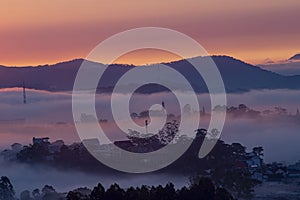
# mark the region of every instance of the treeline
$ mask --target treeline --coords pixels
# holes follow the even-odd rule
[[[107,190],[100,183],[91,190],[87,188],[79,188],[67,193],[58,193],[52,186],[46,185],[42,190],[36,189],[31,192],[27,190],[20,193],[20,198],[15,197],[15,192],[11,183],[7,177],[2,177],[0,180],[0,200],[200,200],[234,200],[233,196],[225,189],[220,187],[215,186],[211,179],[204,177],[197,177],[191,180],[191,183],[189,187],[184,187],[180,189],[176,189],[172,183],[169,183],[164,186],[160,185],[156,186],[149,186],[143,185],[140,187],[130,187],[125,189],[116,184],[111,185]]]

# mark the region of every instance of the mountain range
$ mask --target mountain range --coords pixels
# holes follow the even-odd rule
[[[300,73],[300,54],[296,54],[286,60],[282,60],[280,61],[274,62],[271,60],[268,62],[261,64],[257,65],[260,67],[266,70],[272,71],[282,75],[288,75],[286,76],[293,75],[299,75]]]
[[[300,60],[300,54],[297,54],[288,59],[289,60]]]
[[[252,90],[263,89],[300,89],[300,75],[287,76],[278,74],[244,62],[240,60],[227,56],[211,56],[218,68],[223,79],[226,91],[230,93],[244,92]],[[69,91],[73,89],[73,84],[78,70],[84,60],[82,59],[77,59],[59,63],[52,65],[47,65],[31,67],[12,67],[0,66],[0,88],[22,87],[25,82],[26,87],[39,90],[56,91]],[[195,91],[200,93],[207,92],[207,88],[202,78],[190,64],[185,59],[168,63],[162,63],[175,69],[188,79]],[[116,83],[122,75],[137,66],[131,65],[113,64],[108,67],[100,81],[99,80],[98,92],[106,92],[111,91]],[[163,87],[158,85],[147,85],[139,92],[146,93],[151,93],[167,90]],[[200,65],[205,64],[207,57],[196,57],[194,58]],[[91,65],[95,65],[99,67],[104,67],[103,64],[88,61]],[[150,67],[155,67],[155,65],[148,66],[144,66],[144,70]]]

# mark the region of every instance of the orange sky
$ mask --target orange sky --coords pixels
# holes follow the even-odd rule
[[[120,1],[98,0],[53,0],[49,1],[43,0],[10,0],[8,1],[0,1],[0,65],[32,65],[57,62],[86,56],[98,43],[113,34],[132,28],[147,26],[156,26],[170,28],[184,33],[195,39],[211,54],[226,54],[253,63],[262,62],[266,59],[279,60],[285,59],[300,51],[300,28],[299,24],[300,14],[300,0],[211,0],[207,1],[201,0],[124,0]],[[145,57],[145,62],[150,62],[148,56],[155,56],[157,61],[158,54],[146,51],[145,56],[140,53],[139,64]],[[127,62],[137,62],[126,58]]]

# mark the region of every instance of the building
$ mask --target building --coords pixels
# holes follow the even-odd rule
[[[32,142],[34,146],[35,144],[38,145],[46,145],[44,144],[49,145],[50,144],[49,139],[49,137],[45,137],[39,138],[33,137],[33,138]]]
[[[290,165],[287,167],[288,173],[288,177],[292,178],[296,178],[300,177],[300,161],[298,161],[298,162],[292,165]]]
[[[247,153],[246,156],[247,157],[246,161],[248,168],[249,172],[251,173],[251,177],[254,179],[261,181],[263,180],[262,168],[262,164],[263,162],[261,157],[255,153],[253,152],[249,153]]]
[[[263,173],[265,178],[269,181],[280,181],[285,178],[287,177],[287,170],[286,166],[283,165],[285,164],[279,163],[273,162],[275,163],[267,164],[264,167]]]

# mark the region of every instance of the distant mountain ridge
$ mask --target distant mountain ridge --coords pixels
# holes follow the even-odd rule
[[[27,88],[51,91],[72,91],[75,78],[78,70],[84,60],[82,59],[70,60],[72,61],[63,62],[52,65],[46,65],[34,67],[10,67],[0,66],[0,88],[22,87],[24,81]],[[231,57],[225,56],[211,56],[218,68],[223,79],[226,91],[230,93],[243,92],[258,89],[300,89],[300,76],[283,76],[246,63]],[[177,61],[168,63],[163,63],[175,69],[188,79],[196,92],[200,93],[207,92],[207,89],[205,83],[202,78],[186,60]],[[112,91],[115,84],[122,75],[136,66],[132,65],[125,65],[115,64],[108,67],[99,83],[98,92],[105,92]],[[143,88],[142,93],[150,93],[164,91],[167,89],[157,85],[148,85]],[[200,65],[205,63],[206,57],[196,57],[195,59]],[[103,64],[87,61],[91,66],[104,67]],[[146,66],[145,69],[147,68],[152,66]]]
[[[300,60],[300,54],[295,54],[295,55],[288,59],[289,60]]]

